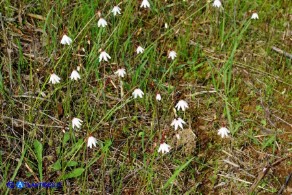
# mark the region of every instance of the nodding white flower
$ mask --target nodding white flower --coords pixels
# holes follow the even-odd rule
[[[125,69],[123,68],[119,69],[115,72],[115,75],[118,75],[120,77],[124,77],[126,73]]]
[[[176,133],[178,134],[175,135],[178,140],[180,139],[180,134]]]
[[[103,61],[101,60],[108,61],[108,59],[112,59],[111,58],[108,53],[107,53],[104,51],[103,50],[100,54],[99,58],[99,62]]]
[[[141,7],[146,8],[150,8],[150,2],[149,4],[148,0],[143,0],[140,7],[143,8]]]
[[[143,48],[140,46],[138,46],[136,50],[137,54],[142,53],[144,52],[144,48]]]
[[[168,153],[170,150],[170,145],[169,145],[164,142],[162,143],[161,143],[159,148],[158,151],[159,152],[163,153],[161,154]]]
[[[177,53],[176,52],[172,50],[172,51],[169,52],[168,57],[169,59],[170,57],[173,61],[175,57],[176,59]]]
[[[120,10],[121,12],[121,8],[117,6],[114,6],[114,7],[111,12],[112,12],[115,17],[117,14],[121,14]]]
[[[75,117],[75,118],[72,119],[72,127],[74,130],[75,127],[80,128],[83,122],[81,119]]]
[[[64,34],[62,38],[60,43],[64,45],[66,44],[69,45],[72,43],[72,39],[66,35]]]
[[[215,7],[220,8],[222,5],[221,1],[219,0],[214,0],[213,5],[212,3],[213,7]]]
[[[178,119],[175,119],[172,121],[171,126],[174,126],[175,130],[179,129],[178,128],[179,126],[182,130],[183,128],[183,124],[185,124],[187,123],[180,118],[176,118]]]
[[[181,100],[176,104],[175,108],[177,108],[177,110],[178,110],[182,109],[184,112],[187,107],[188,109],[188,103],[186,101],[182,100]]]
[[[50,75],[50,78],[49,83],[56,84],[56,83],[60,83],[61,78],[54,73]]]
[[[135,99],[139,96],[141,98],[142,98],[144,94],[142,90],[138,88],[137,89],[136,88],[132,94],[133,95]]]
[[[162,99],[160,94],[158,92],[156,95],[156,99],[157,101],[161,101],[161,99]]]
[[[259,17],[257,13],[256,12],[252,14],[251,19],[259,19]]]
[[[221,127],[218,131],[218,135],[222,136],[221,137],[221,138],[228,137],[230,136],[228,134],[231,132],[225,127]]]
[[[87,141],[87,147],[93,148],[92,147],[92,146],[96,147],[97,139],[92,136],[90,136]]]
[[[106,27],[107,25],[107,23],[105,19],[104,18],[100,18],[98,21],[98,27]]]
[[[165,22],[164,28],[167,29],[168,28],[168,24],[166,23]]]
[[[79,73],[75,70],[73,70],[70,77],[72,79],[70,80],[75,80],[76,81],[81,78]]]

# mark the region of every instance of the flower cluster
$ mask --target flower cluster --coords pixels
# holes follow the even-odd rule
[[[186,123],[178,114],[185,114],[185,111],[190,107],[185,99],[180,99],[174,107],[175,112],[175,116],[170,125],[175,131],[179,130],[183,130]],[[111,56],[104,50],[100,48],[100,53],[98,59],[100,63],[110,62]],[[105,18],[101,16],[101,11],[97,12],[98,19],[97,23],[97,27],[101,28],[105,28],[108,24]],[[78,67],[71,72],[70,79],[73,81],[77,81],[81,79],[80,72],[80,67]],[[169,153],[171,146],[167,144],[164,140],[162,140],[158,150],[158,152],[165,153]],[[81,119],[74,117],[72,120],[72,128],[76,130],[81,128],[83,122]],[[49,83],[54,84],[60,83],[62,79],[54,72],[50,74]],[[139,88],[133,89],[132,95],[134,99],[139,98],[143,98],[144,92]],[[222,138],[228,137],[230,132],[226,127],[223,127],[218,130],[218,135]],[[87,139],[87,145],[89,148],[96,147],[97,139],[90,135]],[[71,45],[73,41],[70,37],[64,34],[60,42],[63,45]],[[113,73],[121,79],[125,77],[126,73],[125,68],[119,68]],[[167,58],[173,60],[177,59],[177,51],[170,49],[167,54]],[[111,13],[115,16],[121,15],[122,9],[117,5],[112,8]],[[148,0],[142,0],[140,8],[150,9],[151,6]],[[216,8],[222,8],[222,4],[220,0],[213,0],[212,6]],[[144,53],[145,48],[140,45],[136,48],[137,55]],[[258,13],[253,12],[251,18],[252,19],[259,19]],[[155,98],[158,102],[162,100],[161,94],[157,93]],[[176,135],[177,139],[180,139],[180,135],[178,132]],[[164,27],[167,29],[169,24],[165,23]]]

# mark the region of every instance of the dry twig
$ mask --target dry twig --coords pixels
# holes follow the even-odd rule
[[[291,54],[280,49],[274,46],[272,46],[272,49],[277,52],[291,59],[292,59],[292,54]]]

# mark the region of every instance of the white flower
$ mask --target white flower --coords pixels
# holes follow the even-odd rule
[[[184,112],[187,107],[188,109],[188,105],[186,101],[182,100],[181,100],[176,104],[175,108],[177,108],[177,110],[178,110],[182,109]]]
[[[96,147],[97,140],[95,139],[97,138],[95,138],[91,136],[90,136],[87,141],[87,147],[88,147],[92,148],[92,146]]]
[[[56,84],[56,83],[60,83],[61,78],[54,73],[50,75],[50,78],[49,83]]]
[[[76,80],[76,81],[81,78],[79,74],[76,70],[73,70],[70,77],[71,80]]]
[[[169,59],[170,57],[173,61],[175,57],[176,59],[177,53],[176,52],[172,50],[172,51],[169,52],[168,57]]]
[[[114,6],[114,7],[111,12],[112,12],[115,17],[117,14],[121,14],[121,12],[119,11],[121,11],[120,7],[116,6]]]
[[[219,0],[214,0],[213,4],[213,8],[214,7],[220,8],[222,5],[221,1]]]
[[[150,8],[150,2],[149,4],[148,0],[143,0],[140,7],[143,8],[141,7],[146,8]]]
[[[259,19],[259,17],[257,13],[253,13],[251,17],[251,19]]]
[[[142,53],[144,52],[144,48],[143,48],[140,46],[138,46],[136,50],[137,54]]]
[[[122,69],[119,69],[114,73],[120,77],[124,77],[126,73],[124,68],[120,68]]]
[[[180,139],[180,134],[177,134],[175,135],[178,140]]]
[[[73,118],[72,121],[72,126],[73,130],[75,127],[80,128],[83,122],[81,119],[77,118]]]
[[[168,23],[165,23],[164,28],[167,29],[168,27]]]
[[[104,51],[103,50],[100,54],[99,58],[99,62],[103,61],[101,60],[108,61],[108,59],[112,59],[111,58],[108,53],[107,53]]]
[[[98,27],[103,27],[107,26],[107,23],[105,19],[104,18],[100,18],[98,21]]]
[[[161,99],[162,99],[160,94],[158,92],[156,95],[156,99],[157,101],[161,101]]]
[[[142,98],[144,94],[142,90],[138,88],[137,90],[136,88],[132,94],[133,95],[135,99],[139,96],[141,98]]]
[[[62,38],[60,43],[64,45],[66,44],[69,45],[72,43],[72,39],[66,35],[64,34]]]
[[[185,124],[187,123],[180,118],[176,118],[178,119],[175,119],[172,121],[171,126],[174,126],[175,130],[179,129],[178,128],[179,126],[182,130],[183,128],[183,124]]]
[[[221,137],[221,138],[228,137],[228,134],[231,132],[225,127],[221,127],[218,131],[218,135],[222,136]]]
[[[169,145],[164,142],[165,143],[161,143],[159,148],[158,151],[159,152],[163,153],[161,154],[168,153],[170,150],[170,145]]]

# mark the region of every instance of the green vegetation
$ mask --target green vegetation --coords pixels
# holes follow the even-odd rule
[[[150,0],[151,9],[140,7],[142,1],[133,0],[125,1],[96,0],[34,1],[25,0],[15,1],[4,0],[0,2],[0,53],[1,57],[0,72],[1,131],[0,136],[0,194],[35,193],[52,194],[243,194],[274,194],[285,184],[286,177],[292,172],[291,160],[292,121],[291,58],[273,50],[273,46],[291,54],[291,40],[292,2],[288,0],[222,1],[223,9],[213,7],[211,2],[204,1]],[[8,189],[6,185],[7,181],[21,181],[29,182],[62,182],[63,188]],[[175,117],[181,117],[187,124],[175,131],[171,124]],[[170,152],[165,154],[157,153],[161,140],[172,146]],[[182,99],[188,103],[189,109],[174,112],[175,105]],[[230,131],[229,138],[222,138],[216,133],[221,126],[226,126]],[[81,129],[72,128],[71,121],[76,116],[83,121]],[[97,139],[97,147],[87,148],[87,140],[90,135]],[[98,26],[98,10],[109,25],[104,28]],[[72,44],[63,46],[60,42],[64,33],[73,40]],[[80,81],[71,81],[70,74],[79,67]],[[108,62],[99,60],[100,51],[106,51],[111,57]],[[144,93],[143,98],[134,99],[132,93],[139,87]],[[49,83],[51,72],[61,77],[60,83]],[[273,166],[262,179],[258,177],[268,164]],[[121,15],[114,16],[110,11],[119,4]],[[120,68],[125,68],[125,77],[119,77],[114,73]],[[173,60],[167,57],[173,49],[178,56]],[[135,53],[138,45],[146,49],[140,54]],[[252,21],[251,16],[255,10],[260,18]],[[156,101],[156,93],[161,93],[162,101]]]

